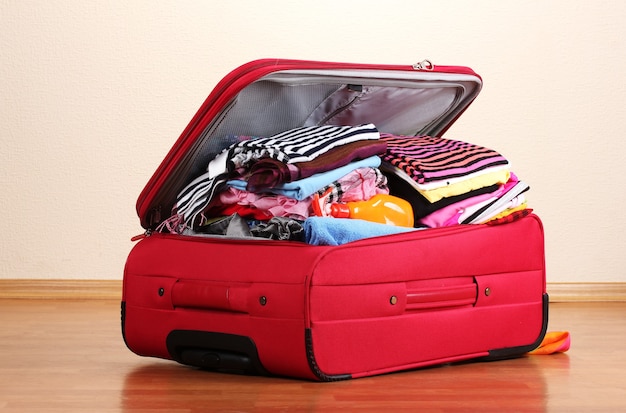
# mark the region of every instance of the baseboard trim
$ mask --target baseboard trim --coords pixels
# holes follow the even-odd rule
[[[122,280],[80,280],[58,279],[49,280],[45,279],[0,279],[0,299],[60,299],[58,300],[115,299],[120,300],[122,296]]]
[[[626,283],[622,282],[600,282],[596,283],[547,283],[547,291],[550,297],[550,302],[626,302]]]
[[[101,299],[120,300],[122,296],[122,280],[79,280],[59,279],[55,280],[33,279],[0,279],[0,299],[73,299],[77,300],[86,299]],[[550,302],[626,302],[626,282],[605,282],[603,283],[547,283],[547,291],[550,297]]]

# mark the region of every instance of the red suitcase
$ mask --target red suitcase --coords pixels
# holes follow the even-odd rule
[[[382,131],[399,134],[441,136],[477,96],[483,81],[468,67],[436,66],[427,61],[411,66],[374,65],[265,59],[248,63],[231,72],[215,87],[137,199],[137,211],[146,233],[132,249],[124,271],[122,306],[122,333],[127,346],[138,355],[171,359],[184,364],[213,370],[286,376],[325,381],[359,377],[471,359],[490,360],[520,356],[539,345],[546,331],[548,312],[542,222],[533,214],[503,225],[458,225],[368,238],[335,246],[310,245],[302,242],[229,237],[198,237],[155,231],[169,216],[180,190],[206,167],[207,142],[226,134],[269,136],[300,125],[373,123]],[[350,93],[359,93],[359,99],[350,99]]]

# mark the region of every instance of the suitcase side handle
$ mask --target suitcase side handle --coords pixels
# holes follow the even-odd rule
[[[474,305],[477,300],[477,285],[473,283],[462,285],[458,285],[435,288],[426,288],[407,290],[406,299],[406,310],[418,310],[469,305]]]
[[[173,285],[171,292],[171,299],[174,307],[217,310],[233,312],[248,313],[248,287],[244,285],[242,286],[235,286],[224,284],[203,282],[191,280],[180,280]]]

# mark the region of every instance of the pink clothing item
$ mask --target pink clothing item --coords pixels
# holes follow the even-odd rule
[[[341,189],[341,193],[338,196],[337,202],[347,202],[367,200],[377,194],[388,194],[389,191],[386,185],[386,178],[377,170],[373,168],[359,168],[349,173],[328,187],[318,191],[323,193],[330,188]]]
[[[234,204],[250,206],[266,212],[275,217],[286,217],[299,220],[305,220],[309,215],[311,200],[308,199],[301,201],[281,195],[265,194],[259,194],[241,190],[231,187],[229,187],[219,194],[219,202],[224,205],[230,205]]]
[[[442,208],[434,212],[419,220],[420,223],[429,227],[434,228],[454,225],[458,225],[462,221],[461,219],[469,209],[474,210],[479,208],[487,204],[497,198],[497,197],[490,193],[469,198]]]

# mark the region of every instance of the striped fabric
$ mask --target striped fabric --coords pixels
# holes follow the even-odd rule
[[[406,172],[416,183],[418,188],[426,190],[433,189],[466,179],[474,175],[509,167],[508,161],[496,151],[470,143],[429,136],[398,136],[387,134],[381,134],[381,139],[387,142],[387,153],[381,158]]]
[[[241,142],[230,149],[230,159],[236,168],[245,166],[253,160],[268,157],[289,164],[310,161],[331,149],[342,145],[361,140],[380,139],[380,135],[374,124],[366,124],[354,127],[331,125],[299,128],[286,131],[268,138],[260,138]]]
[[[330,149],[356,141],[380,139],[380,135],[375,126],[371,124],[356,126],[327,126],[306,127],[294,129],[266,138],[260,138],[242,141],[232,145],[210,162],[207,168],[207,172],[196,178],[179,193],[175,207],[175,213],[183,218],[185,224],[192,228],[200,223],[203,212],[212,200],[225,186],[230,174],[236,170],[240,173],[242,169],[249,168],[255,161],[265,158],[270,158],[288,164],[313,160]]]

